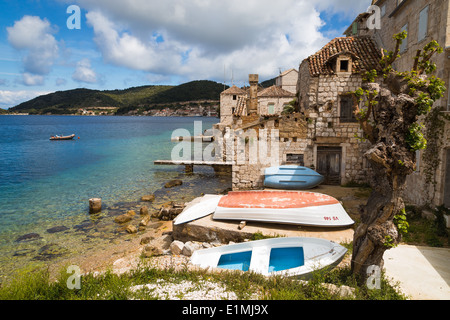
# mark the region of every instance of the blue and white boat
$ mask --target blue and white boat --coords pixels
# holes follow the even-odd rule
[[[348,249],[332,241],[318,238],[289,237],[287,238],[276,238],[246,242],[195,251],[191,257],[191,263],[202,268],[214,268],[255,272],[266,276],[279,275],[291,277],[297,277],[308,278],[312,272],[326,268],[331,268],[338,265],[343,258]]]
[[[301,166],[293,165],[286,165],[280,166],[272,167],[265,169],[265,175],[264,186],[277,189],[300,190],[310,189],[315,187],[324,181],[324,176],[309,168]]]

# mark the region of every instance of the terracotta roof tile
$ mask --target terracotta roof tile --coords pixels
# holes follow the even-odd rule
[[[340,37],[332,40],[320,50],[306,59],[305,59],[309,64],[310,76],[327,75],[335,74],[332,63],[334,57],[342,53],[353,55],[352,64],[352,72],[357,73],[374,69],[380,70],[379,67],[379,62],[381,58],[381,52],[371,37]]]
[[[226,90],[221,93],[221,94],[234,95],[246,95],[246,91],[243,91],[245,90],[239,88],[235,85],[233,85],[233,86]]]

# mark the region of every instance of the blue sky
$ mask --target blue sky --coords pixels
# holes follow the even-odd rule
[[[334,37],[340,36],[358,14],[366,10],[371,1],[343,0],[282,0],[275,2],[271,0],[167,0],[163,1],[149,0],[27,0],[23,1],[1,0],[0,5],[0,108],[8,108],[42,94],[81,87],[100,90],[129,88],[133,86],[167,84],[175,85],[193,80],[208,80],[245,85],[249,73],[258,73],[263,80],[275,77],[281,69],[297,68],[302,60],[319,49]],[[80,10],[80,29],[69,29],[66,22],[72,15],[66,9],[75,4]]]

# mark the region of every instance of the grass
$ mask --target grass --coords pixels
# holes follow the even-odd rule
[[[335,269],[327,273],[317,272],[308,282],[279,276],[265,277],[256,273],[232,271],[213,273],[202,270],[190,270],[186,267],[179,271],[173,269],[163,270],[152,267],[147,263],[143,263],[138,268],[128,273],[118,275],[109,271],[99,275],[88,274],[80,277],[80,289],[68,289],[67,282],[71,275],[61,271],[59,278],[55,281],[50,281],[49,273],[45,270],[34,272],[24,272],[7,284],[3,283],[0,289],[0,300],[121,300],[138,299],[151,300],[165,297],[157,297],[152,290],[142,290],[134,291],[130,288],[137,285],[156,283],[160,281],[172,283],[180,283],[184,281],[189,281],[193,284],[189,290],[200,288],[205,281],[221,284],[227,291],[235,293],[239,300],[255,299],[262,300],[341,300],[345,299],[368,300],[402,300],[406,298],[398,293],[395,286],[391,286],[382,275],[381,288],[370,290],[364,285],[358,285],[358,281],[352,273],[349,267]],[[322,284],[330,283],[340,286],[344,285],[354,288],[354,296],[343,297]],[[184,294],[179,292],[178,297],[183,298]]]
[[[409,224],[409,229],[407,234],[403,238],[403,242],[413,245],[424,245],[434,247],[441,247],[450,246],[450,241],[447,229],[445,224],[443,216],[446,212],[448,215],[448,209],[440,207],[433,211],[436,218],[435,220],[430,220],[426,219],[421,216],[422,209],[412,206],[407,206],[406,210],[407,214],[407,220]]]

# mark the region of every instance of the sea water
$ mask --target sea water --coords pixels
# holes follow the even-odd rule
[[[103,227],[103,233],[83,227],[92,224],[87,210],[90,198],[102,198],[103,209],[102,214],[105,221],[111,221],[108,217],[136,204],[143,195],[155,193],[156,198],[153,209],[163,202],[172,200],[189,201],[202,193],[220,192],[231,185],[229,178],[216,177],[211,167],[196,167],[193,175],[185,175],[183,166],[156,166],[153,161],[170,159],[172,148],[177,144],[171,141],[172,132],[177,129],[186,129],[194,133],[194,121],[201,121],[203,130],[211,128],[213,124],[218,122],[218,118],[178,117],[145,117],[27,116],[0,116],[0,275],[36,259],[40,247],[44,244],[53,242],[62,243],[72,252],[80,249],[82,243],[87,243],[86,233],[91,232],[109,241],[117,235],[105,236],[104,232],[115,233],[117,229],[112,222],[109,228]],[[183,185],[170,190],[163,190],[164,183],[172,179],[183,179]],[[72,141],[49,141],[50,135],[76,135]],[[39,234],[38,241],[17,241],[18,237],[31,233]],[[68,230],[63,233],[49,234],[46,230],[56,226],[63,226]]]

